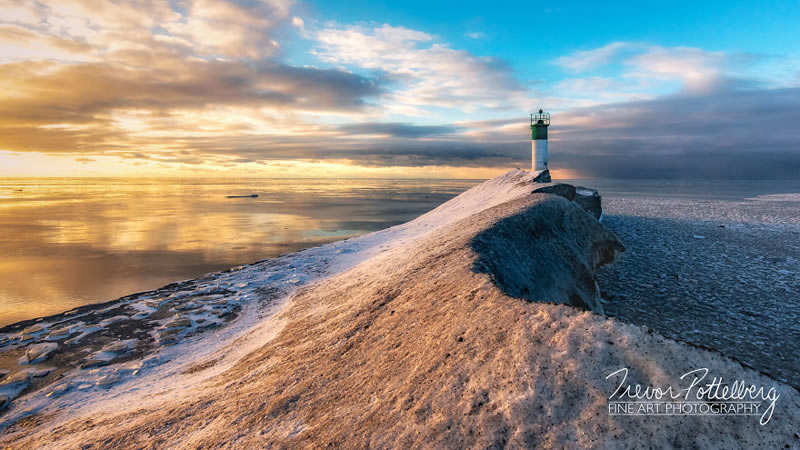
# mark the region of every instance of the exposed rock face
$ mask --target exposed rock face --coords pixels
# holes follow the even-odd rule
[[[602,216],[602,207],[601,198],[599,194],[596,190],[579,186],[576,189],[576,193],[574,201],[585,210],[595,216],[599,220]]]
[[[552,182],[550,173],[548,169],[546,169],[542,171],[532,180],[536,183],[548,183]]]
[[[599,220],[602,216],[602,200],[597,190],[583,187],[575,187],[569,184],[561,183],[542,187],[534,190],[533,193],[546,193],[560,196],[574,202],[584,210]]]
[[[566,304],[599,313],[603,313],[595,277],[596,270],[602,265],[612,263],[624,248],[614,235],[597,221],[583,212],[576,204],[558,197],[548,197],[531,208],[527,208],[515,214],[511,214],[475,236],[470,244],[477,254],[475,271],[488,273],[503,292],[510,296],[529,300]],[[561,184],[542,189],[569,193],[568,185]],[[498,212],[516,207],[513,202],[497,208]]]
[[[570,201],[574,200],[576,193],[576,188],[569,184],[561,183],[551,185],[539,188],[534,190],[533,193],[548,193],[558,195],[565,198]]]

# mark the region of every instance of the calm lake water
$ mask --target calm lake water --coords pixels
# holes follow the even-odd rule
[[[474,180],[453,180],[251,179],[235,180],[43,178],[34,179],[0,178],[0,326],[31,318],[61,312],[77,306],[104,301],[208,273],[392,226],[409,220],[433,208],[480,181]],[[258,194],[258,198],[225,198],[243,194]]]

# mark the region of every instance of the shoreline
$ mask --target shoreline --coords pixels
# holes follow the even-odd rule
[[[692,346],[718,353],[762,374],[800,390],[800,378],[795,379],[790,376],[800,374],[800,368],[794,370],[791,365],[784,371],[778,372],[727,346],[679,333],[668,327],[662,326],[667,313],[652,317],[636,306],[623,304],[640,298],[665,297],[672,299],[689,295],[689,289],[677,289],[666,295],[663,289],[657,289],[651,291],[632,288],[640,281],[645,279],[641,271],[642,263],[634,268],[625,268],[625,263],[632,253],[641,253],[647,246],[637,238],[636,243],[613,265],[603,268],[597,276],[603,296],[601,301],[608,309],[605,314],[628,323],[647,327],[667,337]],[[199,277],[175,281],[158,288],[133,293],[114,299],[79,306],[66,311],[20,321],[0,327],[0,336],[16,333],[45,321],[56,323],[67,321],[75,317],[100,312],[98,316],[100,320],[113,317],[112,307],[144,297],[164,297],[213,278],[247,269],[251,270],[275,260],[334,245],[376,233],[365,234],[301,249],[281,255],[204,274]],[[652,192],[635,197],[603,197],[605,224],[627,242],[631,241],[631,233],[625,233],[626,228],[635,228],[647,235],[663,233],[663,229],[656,232],[641,223],[658,219],[647,216],[654,202],[659,205],[658,211],[663,211],[664,204],[679,204],[686,202],[715,203],[723,200],[694,199],[690,197],[664,199],[652,196]],[[800,235],[800,217],[796,218],[798,224],[788,223],[786,217],[776,220],[772,218],[766,222],[737,222],[728,214],[736,208],[712,209],[708,218],[684,217],[670,219],[684,227],[706,230],[721,231],[767,231],[777,234],[786,233]],[[630,205],[632,201],[643,215],[630,216],[624,215],[627,210],[620,208],[620,204]],[[794,194],[770,194],[749,199],[777,197]],[[737,198],[724,200],[738,204],[748,204]],[[618,277],[628,274],[623,288]],[[670,243],[681,243],[680,239],[671,238]],[[800,260],[800,245],[795,252]],[[622,221],[631,223],[620,228]],[[665,263],[669,258],[662,257],[661,264]],[[776,337],[782,335],[782,331],[776,330]],[[630,274],[636,275],[640,278],[631,279]],[[695,236],[691,232],[683,236]],[[773,359],[766,359],[767,363],[772,363]],[[651,300],[647,305],[654,306]],[[379,232],[396,227],[392,226]]]
[[[54,363],[57,367],[39,376],[30,371],[24,393],[0,419],[0,425],[15,439],[36,439],[56,430],[61,444],[110,440],[124,446],[147,424],[181,419],[169,417],[177,410],[194,417],[185,426],[210,420],[204,405],[210,397],[221,415],[213,421],[230,426],[193,432],[198,436],[230,436],[238,422],[227,416],[229,400],[260,408],[250,415],[285,421],[300,413],[308,424],[319,409],[340,408],[340,402],[353,402],[348,408],[370,405],[385,410],[379,417],[398,415],[403,419],[379,424],[402,434],[415,422],[407,409],[393,410],[403,402],[371,402],[360,394],[389,395],[375,379],[391,379],[394,393],[422,410],[430,386],[403,380],[404,370],[434,371],[454,386],[448,395],[469,394],[461,379],[464,370],[488,390],[483,404],[505,391],[492,383],[491,370],[499,370],[510,384],[538,382],[556,400],[570,406],[560,394],[590,390],[592,394],[580,400],[581,408],[602,408],[602,372],[617,364],[631,365],[656,380],[695,364],[766,383],[770,380],[718,352],[708,352],[609,317],[535,299],[603,311],[594,278],[597,268],[614,260],[616,238],[603,225],[557,195],[532,194],[531,173],[515,171],[479,185],[413,221],[384,230],[185,281],[97,305],[44,324],[28,333],[50,352],[77,337],[66,354],[46,353],[36,367]],[[787,409],[769,432],[773,443],[782,442],[780,431],[800,413],[798,389],[776,381]],[[283,435],[277,422],[267,436],[248,436],[252,445],[289,438],[308,444],[322,437],[302,433]],[[100,419],[101,426],[80,431],[80,419],[109,410],[128,412]],[[358,442],[359,416],[349,425],[316,423],[332,437],[350,428]],[[577,427],[615,426],[617,418],[601,416],[574,422]],[[704,429],[713,423],[700,419],[687,423],[669,422],[680,429]],[[32,431],[14,427],[22,417],[41,421]],[[582,378],[557,370],[548,373],[553,365],[567,367],[577,364]],[[725,426],[758,430],[749,422],[725,418]],[[446,444],[447,435],[426,434],[422,442]],[[292,390],[298,392],[290,410],[279,409]],[[320,390],[309,384],[319,377],[335,388]],[[514,422],[516,428],[544,419],[536,415]],[[567,442],[556,426],[549,443]],[[169,429],[166,439],[181,439],[183,430]],[[656,421],[642,417],[640,426],[660,427]],[[360,385],[369,386],[366,392],[343,394]],[[103,429],[128,429],[110,438]],[[525,366],[541,373],[531,380]],[[632,356],[643,351],[647,365]],[[324,400],[333,394],[340,401]]]

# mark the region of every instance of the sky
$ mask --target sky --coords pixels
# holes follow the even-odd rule
[[[0,176],[132,176],[486,178],[516,167],[530,168],[529,114],[541,108],[551,113],[550,164],[556,178],[742,179],[800,179],[800,1],[778,1],[761,4],[741,1],[669,2],[487,2],[227,0],[60,0],[56,2],[0,0]]]

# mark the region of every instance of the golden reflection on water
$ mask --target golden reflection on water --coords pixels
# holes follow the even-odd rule
[[[22,320],[67,310],[79,305],[112,299],[134,292],[156,288],[177,280],[197,277],[202,274],[379,229],[408,220],[434,207],[472,185],[476,181],[386,180],[291,180],[269,179],[228,180],[146,179],[44,179],[0,178],[0,326]],[[229,195],[257,193],[258,198],[225,198]]]

